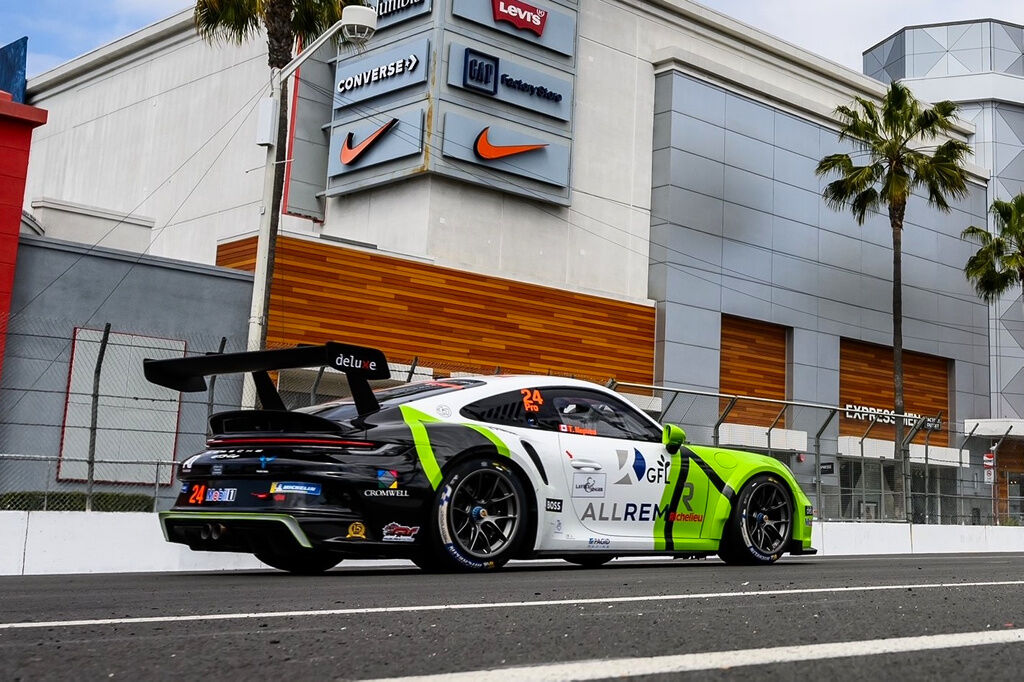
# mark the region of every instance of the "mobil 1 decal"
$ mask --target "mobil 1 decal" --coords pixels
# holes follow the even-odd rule
[[[452,14],[456,16],[567,56],[573,57],[576,38],[576,14],[564,8],[554,9],[558,5],[551,5],[541,0],[452,0]]]
[[[451,44],[448,65],[448,82],[450,86],[476,93],[527,110],[535,112],[563,121],[569,121],[572,113],[573,86],[570,80],[557,77],[525,65],[519,60],[475,49],[456,43]]]

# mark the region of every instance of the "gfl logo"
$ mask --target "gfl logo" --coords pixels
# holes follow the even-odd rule
[[[661,483],[670,484],[669,477],[668,478],[671,463],[664,455],[660,455],[657,462],[648,467],[645,459],[642,453],[638,450],[634,448],[634,456],[633,469],[638,481],[646,480],[651,483]]]

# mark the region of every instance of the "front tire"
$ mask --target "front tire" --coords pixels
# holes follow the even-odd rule
[[[732,513],[726,525],[720,545],[719,557],[728,564],[753,565],[764,565],[773,563],[779,559],[785,550],[791,536],[793,524],[792,499],[787,485],[777,477],[769,474],[754,477],[746,483],[738,496]]]
[[[418,565],[447,570],[489,570],[501,567],[516,553],[527,532],[528,518],[527,495],[516,473],[501,461],[491,458],[474,458],[457,465],[446,475],[435,498],[434,519],[429,537],[431,556]]]
[[[256,558],[273,568],[299,575],[319,575],[339,564],[342,559],[339,555],[321,550],[303,549],[287,553],[279,553],[269,550],[263,550],[255,552]]]

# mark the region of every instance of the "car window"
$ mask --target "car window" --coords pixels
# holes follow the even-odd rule
[[[373,391],[382,410],[400,405],[411,401],[472,387],[483,385],[483,381],[463,378],[416,382]],[[345,421],[358,417],[358,411],[351,399],[342,399],[302,408],[294,411],[310,414],[337,421]]]
[[[550,412],[546,405],[546,399],[541,389],[525,388],[488,397],[462,407],[461,414],[470,419],[498,424],[530,428],[540,428],[544,419],[550,420]]]
[[[662,438],[661,429],[636,412],[637,410],[624,401],[598,392],[584,389],[566,389],[552,390],[548,389],[547,393],[556,419],[555,423],[558,430],[565,433],[656,442],[660,442]]]

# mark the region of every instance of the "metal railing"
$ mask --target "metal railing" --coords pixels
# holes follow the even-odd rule
[[[943,415],[899,415],[861,408],[765,398],[624,382],[610,382],[610,386],[623,393],[642,393],[660,398],[660,409],[653,411],[660,421],[677,424],[686,429],[690,442],[757,451],[779,459],[788,465],[814,505],[820,520],[893,521],[963,524],[1024,524],[1024,474],[991,470],[992,481],[986,484],[983,452],[997,453],[1010,433],[1000,438],[979,437],[973,429],[965,433],[960,423],[942,423]],[[902,418],[907,429],[898,449],[891,440],[871,440],[882,420],[890,424]],[[806,447],[793,449],[780,444],[783,428],[806,434]],[[740,424],[747,436],[742,442],[725,442],[722,431]],[[744,406],[759,405],[761,417],[755,423],[738,416]],[[933,442],[940,431],[944,429],[949,444],[940,448]],[[863,428],[853,432],[850,418],[863,422]],[[839,416],[848,418],[841,434]],[[847,447],[840,449],[841,435]]]
[[[93,459],[0,453],[0,511],[64,511],[149,512],[167,509],[173,504],[178,492],[176,477],[178,462],[165,461],[97,458]],[[92,464],[93,477],[88,480],[74,477],[74,473],[68,474],[68,468]],[[137,471],[141,468],[150,472],[150,483],[124,482],[126,470],[132,471],[132,478],[137,478]]]

